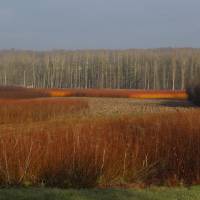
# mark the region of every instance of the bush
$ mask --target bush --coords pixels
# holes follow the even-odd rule
[[[42,185],[56,187],[66,187],[80,188],[100,186],[111,186],[119,184],[141,184],[148,185],[152,184],[167,185],[190,184],[200,184],[200,178],[199,176],[200,172],[200,114],[198,110],[197,111],[157,114],[150,114],[145,116],[97,119],[79,119],[69,118],[65,121],[52,121],[32,127],[28,125],[24,127],[20,127],[11,129],[11,125],[1,130],[0,139],[0,186],[15,185]]]
[[[195,104],[199,106],[200,106],[200,84],[193,84],[192,86],[188,87],[187,91],[188,95],[188,99],[194,103]]]

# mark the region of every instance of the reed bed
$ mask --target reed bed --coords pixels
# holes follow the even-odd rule
[[[48,95],[43,92],[36,89],[30,88],[21,87],[13,86],[0,86],[0,99],[30,99],[35,98],[48,97]]]
[[[96,115],[87,114],[91,108],[95,110],[95,105],[91,106],[86,98],[82,99],[68,98],[56,98],[59,97],[83,96],[126,97],[132,97],[129,90],[92,90],[62,90],[46,89],[48,90],[17,88],[10,87],[7,91],[6,88],[0,88],[0,133],[0,186],[44,186],[68,188],[109,187],[117,186],[124,187],[156,185],[167,185],[171,186],[184,184],[191,185],[200,183],[200,111],[198,108],[190,109],[176,109],[172,112],[155,112],[155,107],[152,111],[143,111],[147,109],[147,105],[142,108],[142,114],[132,115],[104,115],[100,117]],[[135,91],[135,94],[151,96],[153,92]],[[185,95],[185,92],[176,92],[172,93],[178,95]],[[169,97],[168,91],[164,91],[163,94]],[[154,94],[160,95],[162,93],[154,91]],[[104,112],[108,112],[106,107]],[[44,98],[50,96],[53,98]],[[71,93],[64,92],[74,91]]]
[[[74,113],[78,113],[88,109],[88,103],[86,100],[66,99],[62,99],[39,98],[35,99],[17,99],[12,100],[0,99],[0,124],[24,123],[27,122],[41,122],[47,120],[56,119],[65,117]]]
[[[37,126],[31,126],[25,122],[23,128],[14,128],[11,130],[9,126],[1,129],[0,140],[0,186],[6,186],[21,185],[63,187],[83,188],[88,187],[102,186],[107,187],[141,185],[139,186],[156,185],[161,185],[200,184],[200,112],[197,110],[185,112],[148,114],[141,116],[108,117],[91,119],[87,118],[70,117],[60,120],[48,121],[44,122]],[[22,116],[17,114],[16,119]]]

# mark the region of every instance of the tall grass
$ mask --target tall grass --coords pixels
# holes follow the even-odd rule
[[[48,97],[48,95],[43,92],[36,89],[22,87],[12,86],[0,86],[0,98],[3,99],[25,99],[44,97]]]
[[[145,116],[136,117],[130,116],[115,118],[110,117],[93,119],[69,117],[61,120],[48,121],[37,126],[31,126],[25,123],[23,128],[17,128],[9,129],[13,125],[1,128],[0,141],[0,186],[19,185],[38,185],[62,187],[85,187],[123,185],[124,184],[139,184],[143,185],[156,184],[167,185],[190,184],[200,184],[200,113],[198,109],[197,111],[187,112],[149,114]],[[22,116],[17,114],[16,119]]]
[[[24,99],[12,100],[0,99],[0,124],[4,124],[9,123],[7,124],[16,123],[34,122],[38,121],[39,122],[52,119],[57,119],[62,118],[70,114],[77,113],[82,111],[88,109],[88,102],[84,100],[68,99],[56,99],[40,98],[38,99]]]
[[[185,99],[185,92],[153,91],[148,92],[140,91],[118,90],[57,90],[51,89],[47,90],[19,88],[12,87],[8,88],[0,87],[0,186],[25,185],[38,185],[62,187],[83,187],[106,186],[136,184],[143,185],[156,184],[167,185],[190,184],[200,184],[200,110],[185,112],[148,114],[144,116],[135,116],[96,118],[91,119],[82,117],[76,114],[81,113],[89,108],[87,101],[71,99],[45,98],[40,97],[95,96],[114,97],[147,98],[175,98]]]

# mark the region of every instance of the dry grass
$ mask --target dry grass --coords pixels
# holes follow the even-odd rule
[[[83,100],[69,99],[60,99],[36,98],[38,99],[34,99],[8,100],[4,99],[0,100],[0,124],[25,123],[30,122],[34,122],[38,121],[39,122],[47,120],[56,119],[62,118],[69,115],[69,114],[72,115],[73,113],[77,113],[82,111],[88,109],[88,102]]]
[[[88,102],[89,108],[87,112],[88,117],[92,117],[103,116],[101,117],[108,116],[129,115],[145,115],[149,113],[156,113],[175,112],[181,112],[192,111],[198,109],[189,102],[180,100],[181,101],[173,100],[169,101],[163,100],[142,100],[138,99],[122,98],[96,98],[82,97],[78,98],[73,97],[69,99],[78,99],[85,100]]]
[[[147,90],[149,91],[141,90],[134,90],[118,89],[112,90],[114,89],[49,89],[45,91],[43,91],[47,94],[52,97],[114,97],[127,98],[146,99],[170,99],[183,100],[187,99],[187,95],[185,91],[155,91]]]
[[[28,99],[33,98],[48,97],[48,95],[43,92],[36,89],[25,88],[23,87],[7,86],[3,87],[5,86],[0,86],[0,99]]]
[[[15,99],[9,95],[8,99],[2,98],[0,101],[0,186],[21,185],[68,187],[87,187],[102,186],[107,187],[119,185],[120,186],[134,186],[136,185],[145,186],[153,184],[168,185],[191,184],[200,184],[200,110],[196,107],[190,108],[188,103],[184,101],[144,101],[128,99],[92,98],[55,98]]]
[[[2,186],[11,185],[41,185],[63,187],[79,187],[108,186],[128,184],[137,184],[141,185],[158,184],[176,185],[184,183],[187,184],[196,184],[200,182],[199,176],[200,172],[200,134],[200,114],[199,110],[189,111],[170,113],[157,113],[138,116],[91,118],[66,116],[62,118],[54,118],[54,120],[47,120],[46,115],[37,122],[34,115],[30,115],[29,122],[26,121],[24,115],[15,115],[15,121],[13,117],[5,119],[8,126],[1,125],[0,144],[0,183]],[[39,112],[38,116],[43,117],[42,113],[50,112],[55,113],[60,111],[48,107],[46,100],[41,105],[45,108]],[[31,100],[27,104],[33,105],[33,113],[35,109],[39,102]],[[15,112],[20,113],[26,112],[27,106],[19,101],[20,109],[24,108],[23,112]],[[68,101],[66,105],[59,100],[59,105],[69,107]],[[13,109],[9,108],[6,114],[13,113]],[[20,125],[14,123],[24,120],[25,122]],[[53,108],[57,103],[51,104]],[[7,104],[13,104],[12,100]],[[68,100],[73,103],[73,99]],[[86,108],[81,106],[82,110]],[[80,108],[76,111],[80,112]]]

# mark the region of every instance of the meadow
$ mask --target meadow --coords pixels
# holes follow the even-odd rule
[[[200,109],[192,104],[184,100],[185,92],[172,92],[166,91],[162,93],[153,91],[145,93],[144,91],[124,91],[104,90],[99,93],[95,90],[83,91],[77,94],[77,90],[71,95],[67,95],[65,90],[51,90],[31,89],[10,87],[0,89],[0,183],[1,187],[10,186],[17,186],[75,188],[90,188],[94,187],[109,188],[117,187],[130,188],[145,188],[153,185],[166,186],[195,185],[200,183],[200,148],[200,126]],[[138,94],[149,97],[152,93],[151,100],[133,99]],[[106,97],[125,97],[130,94],[129,98],[98,98],[106,93]],[[162,99],[153,100],[156,93]],[[61,91],[66,95],[60,95]]]

